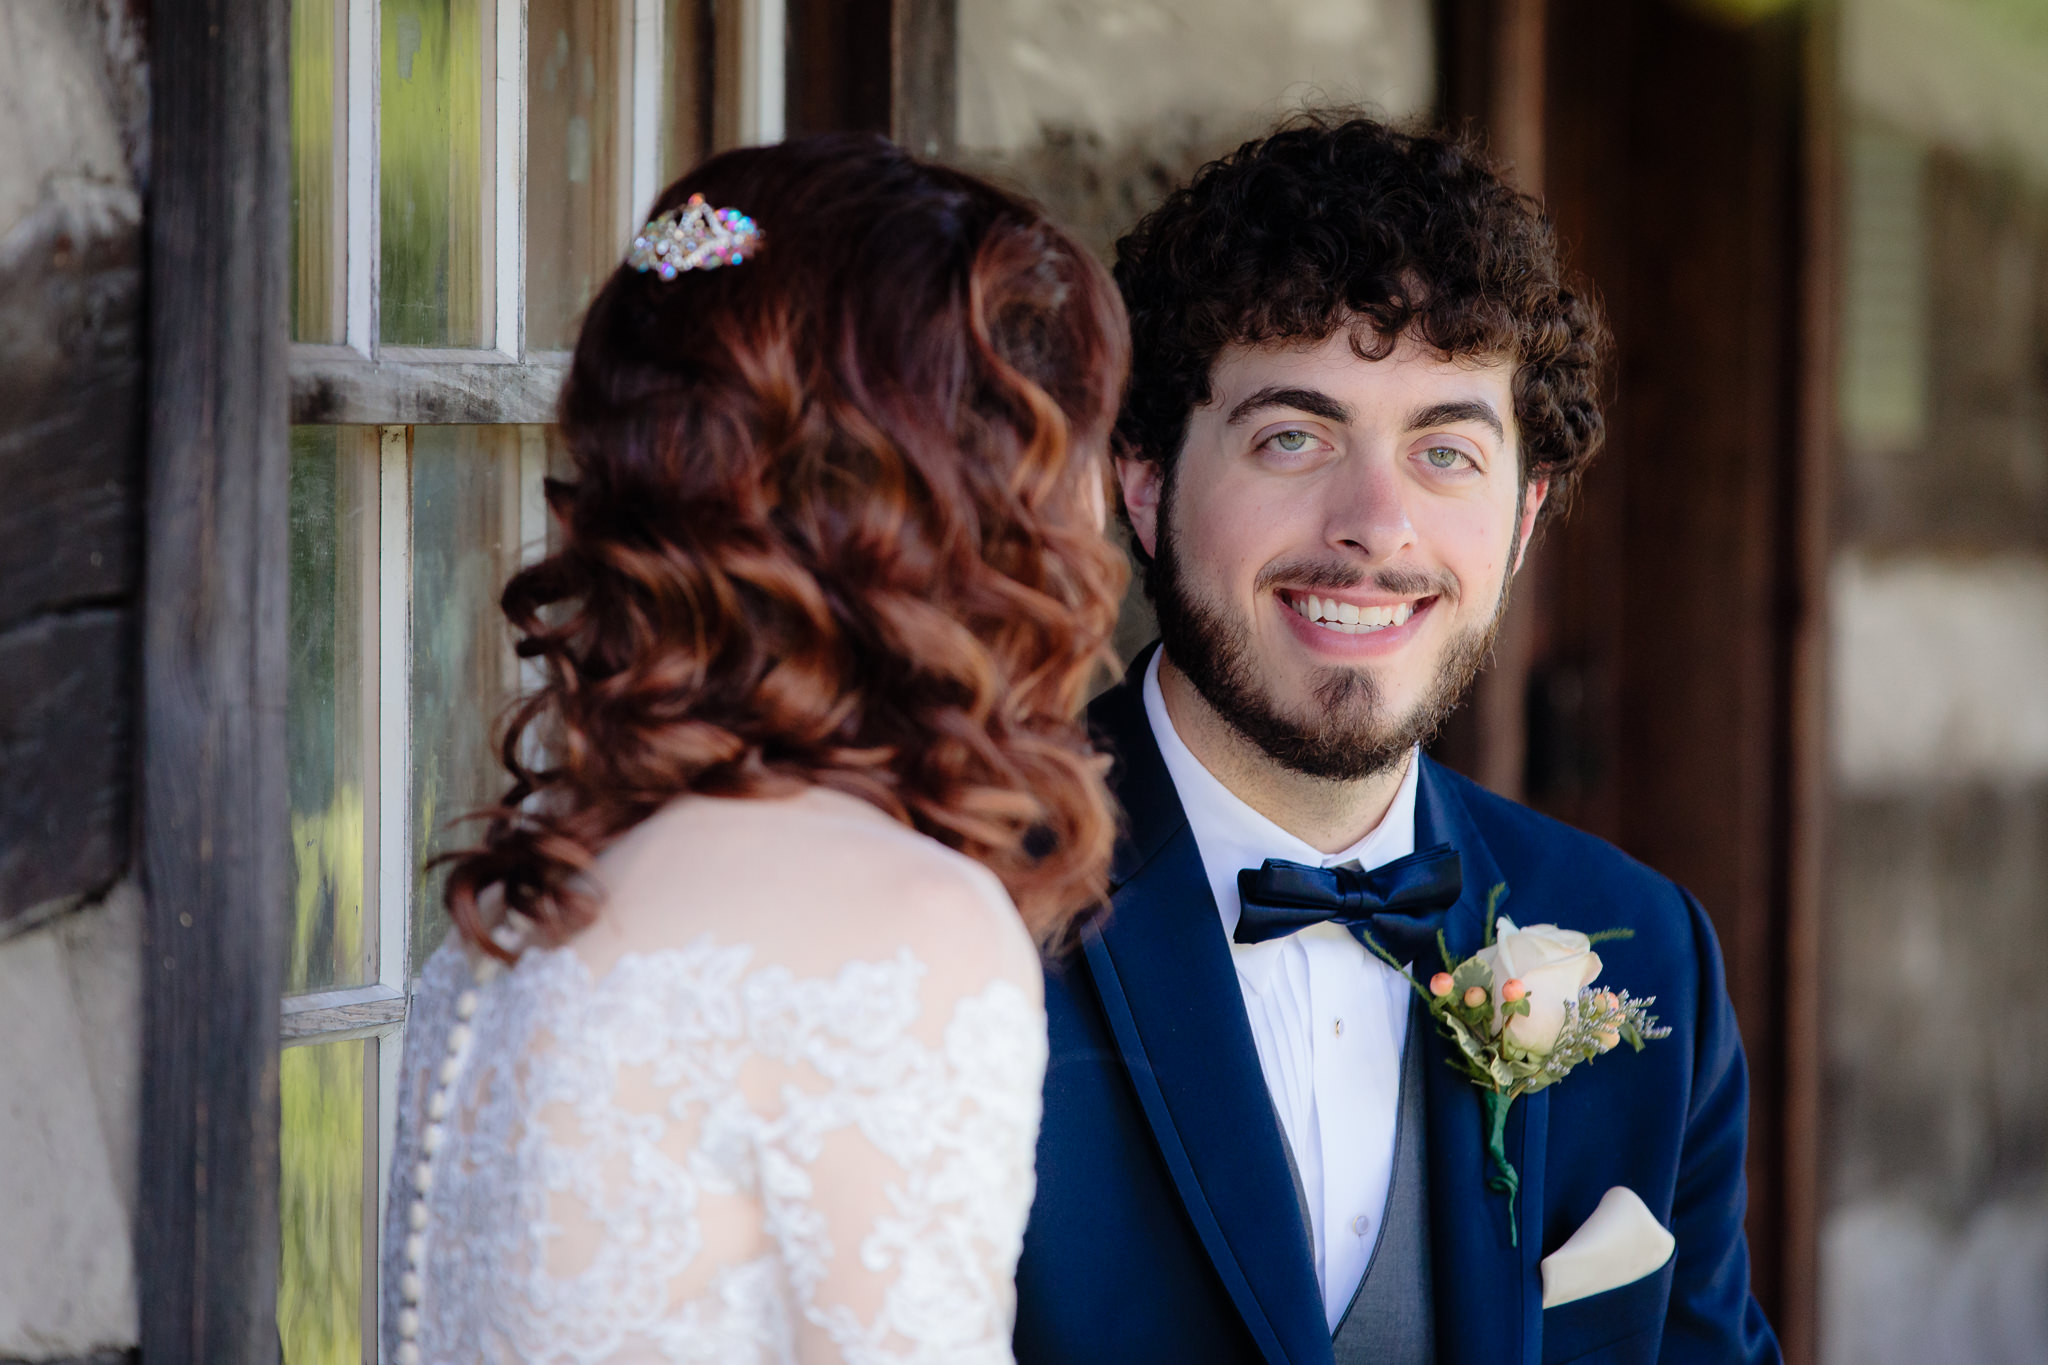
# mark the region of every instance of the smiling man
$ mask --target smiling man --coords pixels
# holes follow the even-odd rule
[[[1205,168],[1119,244],[1116,274],[1133,321],[1133,373],[1119,432],[1118,478],[1163,637],[1091,711],[1127,816],[1106,924],[1046,974],[1051,1043],[1035,1205],[1018,1274],[1017,1358],[1027,1365],[1082,1362],[1723,1362],[1776,1360],[1777,1346],[1750,1292],[1743,1217],[1746,1073],[1711,926],[1689,894],[1614,849],[1475,787],[1420,752],[1484,663],[1530,537],[1600,444],[1598,314],[1563,277],[1548,225],[1466,146],[1361,120],[1308,117]],[[1633,935],[1600,945],[1600,983],[1655,998],[1669,1037],[1599,1058],[1511,1107],[1503,1141],[1520,1193],[1490,1188],[1485,1111],[1410,983],[1482,947],[1490,905],[1515,921]],[[1532,1007],[1548,982],[1567,973],[1530,973]],[[1409,971],[1397,971],[1366,948],[1369,935]]]

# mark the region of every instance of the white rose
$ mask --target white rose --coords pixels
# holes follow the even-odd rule
[[[1495,1027],[1500,1025],[1500,988],[1511,979],[1519,980],[1526,989],[1529,1013],[1508,1019],[1508,1036],[1532,1053],[1549,1053],[1564,1023],[1565,1006],[1599,975],[1603,964],[1585,934],[1544,923],[1520,929],[1504,915],[1498,919],[1495,943],[1474,955],[1494,972]]]

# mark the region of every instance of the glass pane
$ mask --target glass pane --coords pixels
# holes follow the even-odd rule
[[[374,810],[373,759],[376,712],[375,628],[378,509],[374,439],[360,428],[295,427],[290,437],[287,728],[293,897],[286,989],[296,992],[362,984],[374,978],[374,927],[366,913],[374,847],[365,813]]]
[[[473,347],[486,345],[490,313],[489,129],[491,96],[488,0],[384,0],[382,23],[381,92],[381,258],[380,336],[386,344]]]
[[[280,1056],[280,1255],[277,1316],[284,1365],[362,1365],[368,1299],[364,1289],[375,1280],[366,1269],[366,1252],[374,1246],[374,1143],[365,1143],[376,1086],[367,1083],[377,1043],[356,1040],[290,1048]]]
[[[291,334],[294,340],[337,344],[345,340],[345,112],[346,5],[338,0],[294,0],[290,14],[290,125],[292,249]]]
[[[473,843],[479,827],[461,818],[497,800],[509,782],[497,758],[496,728],[519,685],[519,668],[498,602],[505,581],[521,562],[520,546],[545,536],[537,494],[547,461],[545,432],[539,427],[422,426],[413,430],[413,571],[412,758],[416,883],[413,961],[422,963],[445,933],[444,871],[425,866],[435,855]]]
[[[527,324],[529,349],[562,349],[571,346],[581,311],[620,255],[629,218],[643,207],[629,204],[624,137],[631,120],[619,107],[627,87],[621,79],[622,47],[630,35],[617,0],[529,0],[529,72],[527,150]]]

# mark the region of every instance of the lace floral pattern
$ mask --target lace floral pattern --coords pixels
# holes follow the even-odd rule
[[[1014,1273],[1030,1199],[1046,1049],[1042,1009],[1013,981],[999,978],[944,991],[910,948],[813,978],[707,937],[687,947],[628,953],[598,982],[570,949],[530,951],[478,994],[467,1064],[447,1078],[435,1074],[469,966],[452,944],[431,959],[416,997],[391,1188],[387,1249],[424,1235],[421,1303],[413,1334],[424,1360],[568,1362],[1009,1362]],[[449,1078],[443,1145],[420,1167],[421,1105]],[[387,1346],[397,1318],[402,1265],[394,1255],[385,1276]],[[419,1171],[430,1172],[424,1230],[404,1225]]]

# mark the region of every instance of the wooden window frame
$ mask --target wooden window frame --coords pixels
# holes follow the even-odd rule
[[[551,421],[567,355],[524,350],[525,3],[495,4],[492,346],[471,352],[381,346],[377,335],[377,88],[380,54],[376,0],[348,0],[344,324],[341,345],[291,343],[288,0],[202,0],[153,17],[149,358],[138,856],[145,896],[140,1182],[136,1242],[141,1354],[155,1365],[277,1360],[279,1061],[282,1045],[378,1038],[379,1097],[366,1092],[386,1147],[410,979],[411,819],[379,819],[376,981],[284,1000],[284,935],[289,886],[285,704],[290,424],[379,426],[378,755],[380,806],[409,803],[409,425],[527,425]],[[739,12],[737,140],[778,141],[784,124],[784,0],[749,0]],[[661,0],[619,0],[630,9],[631,212],[655,195]]]

